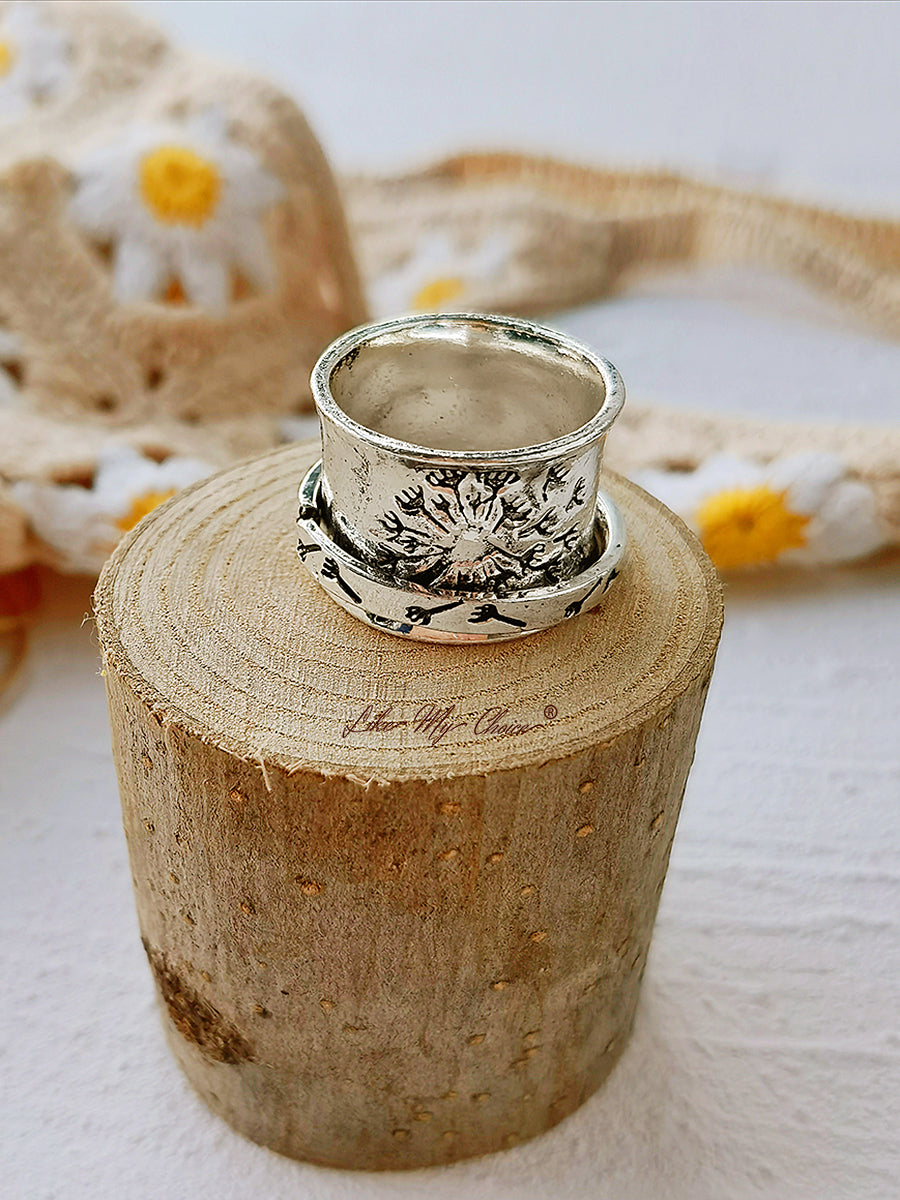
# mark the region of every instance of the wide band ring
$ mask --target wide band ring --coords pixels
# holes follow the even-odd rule
[[[598,605],[619,573],[626,546],[624,527],[615,503],[601,492],[597,496],[594,526],[596,556],[588,567],[571,578],[551,586],[508,593],[459,594],[437,593],[397,582],[338,545],[326,532],[321,509],[322,460],[318,460],[305,475],[299,490],[300,508],[298,553],[315,579],[338,604],[366,623],[396,635],[434,641],[479,642],[520,637],[571,618]]]
[[[306,474],[300,489],[300,555],[308,569],[332,598],[365,623],[395,634],[424,640],[483,641],[523,636],[571,617],[599,603],[620,568],[626,540],[619,513],[598,487],[605,434],[624,401],[624,390],[614,366],[566,336],[524,320],[478,314],[435,314],[397,319],[353,330],[329,346],[313,370],[312,387],[322,429],[323,456]]]

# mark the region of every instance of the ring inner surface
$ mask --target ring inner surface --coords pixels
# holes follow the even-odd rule
[[[486,326],[452,323],[381,335],[348,353],[330,373],[330,391],[337,405],[352,420],[374,432],[419,446],[448,451],[504,451],[556,440],[576,430],[594,418],[605,402],[606,390],[602,376],[594,365],[543,339]]]

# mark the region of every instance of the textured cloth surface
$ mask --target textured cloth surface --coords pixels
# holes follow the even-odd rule
[[[308,375],[321,350],[339,333],[366,318],[366,310],[336,184],[324,155],[300,112],[276,86],[243,70],[217,64],[172,44],[127,6],[106,3],[58,4],[0,2],[0,44],[10,63],[0,74],[0,505],[0,575],[38,559],[68,569],[96,570],[105,555],[85,544],[70,555],[71,539],[111,549],[120,530],[89,533],[96,484],[112,451],[133,462],[135,451],[148,464],[189,457],[203,474],[276,440],[278,421],[308,407]],[[45,85],[37,73],[50,55],[53,47],[59,71]],[[183,473],[150,493],[189,481]],[[125,519],[106,503],[103,518]]]

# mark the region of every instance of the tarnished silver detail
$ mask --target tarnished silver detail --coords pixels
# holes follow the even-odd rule
[[[372,626],[400,636],[443,642],[481,642],[519,637],[569,619],[598,605],[619,573],[625,550],[625,533],[616,506],[600,492],[596,501],[594,529],[595,555],[585,570],[550,586],[502,593],[436,592],[397,580],[358,558],[330,538],[321,519],[321,459],[308,472],[301,485],[298,554],[325,591],[347,611]]]
[[[377,519],[381,540],[375,553],[379,566],[398,577],[438,589],[480,590],[545,585],[569,575],[585,557],[584,538],[571,514],[585,506],[586,478],[577,472],[573,482],[569,468],[555,468],[529,480],[513,469],[467,470],[463,468],[436,468],[424,473],[421,484],[404,489],[394,497],[394,506]]]
[[[520,635],[543,628],[597,602],[617,572],[625,539],[614,506],[597,492],[605,433],[623,405],[624,389],[614,366],[570,338],[525,320],[476,314],[439,314],[404,318],[355,329],[330,345],[314,368],[311,384],[322,427],[323,458],[312,488],[309,473],[302,489],[300,523],[312,540],[301,539],[300,555],[327,592],[362,620],[406,637],[481,640]]]

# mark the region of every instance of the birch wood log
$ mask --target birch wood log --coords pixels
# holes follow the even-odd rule
[[[162,505],[124,540],[104,570],[95,597],[118,776],[141,930],[174,1054],[198,1093],[239,1132],[282,1153],[324,1164],[373,1169],[427,1166],[510,1146],[555,1124],[596,1090],[617,1060],[629,1033],[723,617],[718,578],[695,538],[660,503],[618,476],[606,480],[627,521],[631,547],[621,579],[598,610],[517,642],[447,647],[399,640],[358,623],[321,593],[294,554],[297,483],[319,448],[306,442],[232,468]]]

